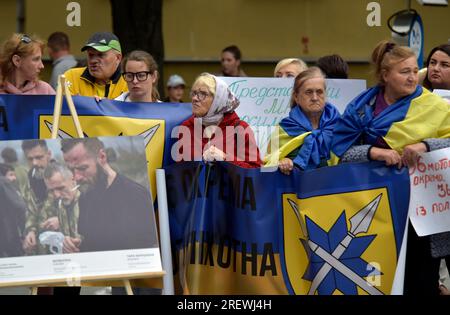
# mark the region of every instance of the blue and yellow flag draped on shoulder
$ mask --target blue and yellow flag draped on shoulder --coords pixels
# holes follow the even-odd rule
[[[414,93],[401,99],[384,110],[378,116],[373,117],[376,97],[380,91],[380,87],[376,86],[367,90],[354,99],[348,106],[336,125],[334,131],[331,164],[336,164],[341,156],[362,137],[365,144],[374,144],[379,137],[383,138],[390,147],[400,153],[406,145],[417,143],[427,138],[450,138],[450,118],[449,105],[440,97],[419,86],[416,89]]]
[[[290,177],[277,172],[268,173],[253,169],[243,169],[226,163],[206,164],[199,162],[174,164],[166,169],[169,206],[169,216],[177,276],[181,289],[179,293],[206,294],[390,294],[396,272],[405,227],[409,198],[409,177],[406,169],[387,168],[380,163],[367,163],[347,164],[307,171],[294,170]]]
[[[268,149],[268,154],[264,160],[266,166],[274,166],[278,165],[278,161],[286,157],[290,157],[297,166],[304,170],[318,168],[323,160],[327,161],[330,157],[330,151],[334,125],[340,116],[339,112],[333,104],[326,103],[317,129],[313,129],[311,122],[298,105],[295,105],[290,111],[289,116],[280,121],[279,125],[271,137]],[[279,150],[271,152],[271,145],[278,144]]]

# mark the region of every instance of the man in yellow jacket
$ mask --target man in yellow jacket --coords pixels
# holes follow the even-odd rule
[[[121,75],[120,64],[122,58],[121,47],[119,40],[116,35],[108,32],[97,32],[91,36],[81,51],[87,51],[87,67],[75,68],[69,70],[65,72],[66,81],[72,94],[72,95],[91,96],[97,96],[105,98],[114,99],[124,92],[128,91],[127,84]]]

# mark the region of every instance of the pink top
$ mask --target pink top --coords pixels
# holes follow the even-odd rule
[[[23,88],[19,89],[9,82],[5,81],[0,86],[0,94],[12,94],[35,95],[55,95],[56,93],[54,89],[47,83],[43,81],[39,81],[35,82],[28,81]]]

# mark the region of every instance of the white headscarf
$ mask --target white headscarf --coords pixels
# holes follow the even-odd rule
[[[216,85],[216,89],[213,101],[210,108],[208,112],[205,116],[201,117],[203,125],[207,126],[212,125],[218,125],[222,120],[224,114],[234,111],[238,107],[240,103],[239,101],[231,91],[226,83],[221,79],[213,75],[210,75],[215,79]]]

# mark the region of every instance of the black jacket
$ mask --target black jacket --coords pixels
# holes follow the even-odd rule
[[[24,255],[22,248],[22,235],[25,223],[25,215],[27,211],[27,207],[25,202],[18,192],[16,188],[3,177],[0,177],[0,257],[15,257]]]

